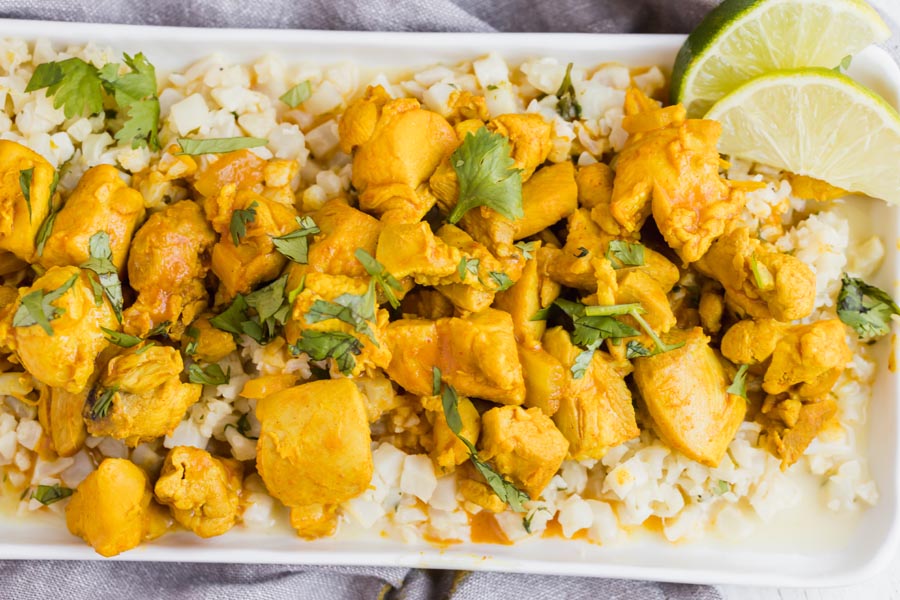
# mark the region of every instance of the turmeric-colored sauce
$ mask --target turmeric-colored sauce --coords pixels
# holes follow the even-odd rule
[[[547,525],[541,537],[548,538],[554,537],[558,538],[578,540],[587,540],[587,529],[582,529],[576,532],[569,538],[564,535],[562,526],[556,518],[554,518],[547,522]]]
[[[513,544],[507,537],[497,522],[494,514],[487,510],[483,510],[474,515],[469,515],[470,531],[470,535],[472,543],[485,543],[507,545]]]
[[[896,373],[896,344],[897,338],[896,334],[891,334],[891,340],[890,349],[888,359],[888,368],[891,373]]]
[[[454,545],[463,543],[463,540],[452,538],[440,538],[432,535],[426,532],[423,536],[423,539],[431,544],[442,548],[446,548]]]

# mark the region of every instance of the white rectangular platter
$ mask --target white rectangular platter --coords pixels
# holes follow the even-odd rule
[[[809,511],[802,506],[764,525],[752,538],[739,542],[710,539],[692,543],[671,544],[656,536],[634,535],[609,547],[545,537],[513,546],[461,545],[440,548],[381,539],[327,539],[307,543],[285,530],[265,535],[236,530],[218,538],[205,541],[186,533],[171,534],[119,557],[124,560],[202,562],[379,565],[488,570],[662,580],[684,582],[795,586],[843,585],[869,577],[884,568],[893,555],[900,530],[898,515],[900,478],[898,379],[887,367],[891,343],[882,340],[877,358],[881,367],[869,411],[869,465],[880,494],[879,502],[856,519],[831,518],[824,510]],[[423,67],[438,62],[450,63],[497,52],[514,64],[528,57],[549,56],[586,65],[617,61],[633,66],[670,65],[684,37],[649,35],[376,33],[315,31],[186,29],[0,20],[0,37],[45,38],[59,45],[93,42],[131,53],[143,51],[163,74],[216,51],[235,61],[250,61],[268,52],[279,52],[288,59],[330,63],[348,59],[378,69]],[[18,521],[0,516],[0,559],[95,559],[100,558],[80,540],[69,535],[59,518]],[[900,210],[862,198],[851,208],[867,227],[882,237],[889,253],[874,283],[896,295],[900,289],[900,264],[897,260]],[[884,96],[894,106],[900,105],[900,69],[883,50],[872,48],[853,58],[852,75]]]

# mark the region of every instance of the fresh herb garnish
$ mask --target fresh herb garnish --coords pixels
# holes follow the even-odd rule
[[[888,293],[857,278],[852,278],[845,274],[842,277],[842,288],[838,296],[837,313],[841,321],[853,328],[860,338],[874,338],[889,334],[892,315],[900,315],[900,309]]]
[[[537,242],[532,241],[530,242],[525,242],[521,241],[514,244],[514,247],[518,248],[522,253],[523,257],[527,260],[531,260],[533,257],[533,253],[536,248]]]
[[[168,335],[168,329],[171,325],[171,321],[165,321],[160,323],[153,328],[147,333],[146,337],[148,338],[157,336],[162,335]]]
[[[631,359],[650,356],[654,354],[652,351],[636,340],[631,340],[626,345],[626,359]]]
[[[47,96],[53,96],[53,104],[55,108],[63,107],[66,118],[70,119],[77,116],[98,114],[103,111],[104,92],[114,97],[120,113],[128,115],[115,137],[118,141],[130,141],[133,148],[148,146],[153,150],[158,149],[159,103],[156,93],[157,82],[153,65],[147,61],[142,52],[132,57],[124,53],[123,59],[130,72],[120,76],[121,64],[109,63],[99,69],[77,57],[58,62],[43,63],[37,66],[26,88],[26,92],[47,88]]]
[[[355,256],[365,269],[378,285],[392,307],[396,309],[400,307],[400,302],[394,292],[403,290],[402,286],[396,278],[387,271],[385,267],[366,251],[362,248],[358,248],[355,252]]]
[[[366,293],[362,295],[357,295],[346,293],[340,295],[332,301],[318,300],[314,302],[305,316],[306,322],[311,324],[331,319],[336,319],[353,326],[355,331],[363,333],[377,346],[375,335],[368,322],[375,320],[375,293],[374,280],[371,280]]]
[[[296,344],[290,347],[293,354],[306,353],[314,360],[324,360],[330,358],[334,359],[339,370],[345,375],[349,375],[356,366],[355,355],[359,355],[362,350],[362,344],[358,339],[349,333],[333,331],[326,331],[304,330]]]
[[[185,330],[185,335],[192,340],[186,344],[184,351],[186,355],[191,356],[195,355],[197,351],[200,333],[198,329],[192,325]]]
[[[775,285],[774,277],[766,265],[758,261],[754,255],[750,257],[750,266],[756,286],[759,290],[764,291],[774,289]]]
[[[123,348],[130,348],[139,344],[143,341],[142,338],[136,336],[106,328],[101,326],[101,329],[105,335],[105,339],[110,342]]]
[[[25,200],[29,217],[29,222],[31,221],[32,217],[31,189],[32,185],[34,171],[34,167],[19,171],[19,184]]]
[[[243,238],[246,234],[246,228],[247,224],[254,222],[256,217],[256,209],[258,206],[258,202],[254,200],[247,208],[234,210],[231,216],[229,227],[231,236],[234,246],[238,246]]]
[[[239,433],[243,436],[248,439],[254,440],[258,440],[258,437],[248,435],[252,428],[249,422],[248,416],[246,413],[241,415],[241,416],[237,422],[236,427]]]
[[[634,243],[622,240],[611,240],[606,255],[615,270],[627,267],[639,267],[645,265],[644,252],[644,246],[639,243]]]
[[[292,87],[280,97],[280,100],[286,104],[291,108],[295,108],[307,100],[311,95],[311,84],[309,80],[306,80]]]
[[[582,258],[586,257],[589,253],[588,249],[584,247],[579,247],[578,249],[578,253],[574,255],[577,258]]]
[[[582,113],[582,108],[577,99],[577,95],[571,80],[571,71],[573,67],[573,63],[568,63],[563,80],[556,94],[558,99],[556,107],[557,112],[564,120],[571,121],[580,118]]]
[[[461,259],[457,269],[460,280],[465,281],[468,272],[478,277],[478,272],[480,260],[475,258],[466,258],[464,255]]]
[[[118,386],[113,386],[113,387],[105,389],[96,398],[91,409],[91,418],[96,419],[105,418],[111,408],[113,396],[118,392]]]
[[[459,184],[459,193],[457,202],[448,216],[449,223],[456,223],[471,209],[480,206],[485,206],[512,220],[520,218],[524,215],[522,205],[522,186],[521,171],[514,166],[509,139],[498,133],[491,133],[483,126],[474,134],[468,133],[462,143],[451,155],[450,162],[456,173]]]
[[[739,396],[747,400],[746,382],[746,378],[749,367],[749,365],[743,364],[738,369],[731,384],[726,390],[728,394]]]
[[[55,306],[51,303],[58,299],[73,286],[78,276],[73,274],[60,288],[46,293],[42,290],[35,290],[22,297],[20,305],[13,317],[13,327],[28,327],[34,325],[40,325],[47,335],[54,335],[50,322],[64,313],[64,309]]]
[[[441,374],[439,368],[433,367],[433,376],[436,389],[440,388],[443,412],[449,428],[463,443],[469,451],[472,464],[483,477],[496,495],[516,512],[524,512],[523,503],[530,500],[529,496],[523,491],[507,480],[485,461],[481,460],[474,445],[461,434],[462,428],[462,421],[458,408],[458,395],[454,388],[448,384],[441,382]]]
[[[31,497],[46,506],[67,498],[73,494],[73,490],[67,487],[62,486],[58,483],[53,485],[38,485]]]
[[[102,302],[102,295],[105,293],[118,321],[122,322],[122,313],[124,302],[121,282],[118,276],[118,271],[112,261],[112,252],[110,246],[109,235],[104,231],[100,231],[91,236],[89,243],[89,250],[90,258],[80,267],[93,272],[89,279],[95,296],[95,301],[99,306]]]
[[[587,307],[583,304],[563,299],[557,299],[553,304],[561,309],[572,319],[574,326],[572,334],[572,340],[574,344],[587,348],[592,346],[596,348],[598,343],[604,339],[611,338],[621,338],[637,336],[639,332],[631,326],[617,320],[612,316],[627,314],[633,305],[614,305],[614,307]],[[585,312],[587,308],[602,308],[601,314],[589,315]]]
[[[279,237],[271,237],[276,248],[280,253],[294,262],[301,264],[308,264],[308,259],[309,237],[316,234],[320,233],[320,230],[311,217],[306,216],[295,218],[299,228],[289,233]]]
[[[504,291],[508,289],[514,285],[514,283],[508,275],[502,272],[497,272],[491,271],[489,274],[491,279],[497,286],[497,291]]]
[[[51,185],[48,203],[50,207],[49,213],[39,228],[35,237],[36,247],[36,252],[37,256],[42,256],[45,245],[51,234],[56,217],[59,211],[59,207],[54,208],[53,203],[53,197],[56,191],[59,179],[59,171],[55,171]]]
[[[285,293],[287,274],[267,285],[245,296],[238,294],[227,309],[209,320],[212,327],[237,335],[247,335],[259,343],[265,343],[275,336],[279,327],[284,325],[290,313],[291,306]],[[257,314],[250,314],[251,307]]]
[[[182,151],[175,153],[178,155],[196,155],[226,153],[242,149],[264,146],[268,143],[268,139],[251,137],[233,137],[229,138],[210,138],[202,139],[178,138],[177,141]]]
[[[550,306],[539,309],[530,317],[529,321],[539,321],[546,320],[549,316],[551,308]]]
[[[195,363],[188,366],[188,377],[190,382],[206,385],[220,385],[227,384],[230,380],[230,367],[226,372],[217,364],[211,364],[203,367]]]
[[[842,71],[847,71],[850,67],[852,60],[852,55],[845,55],[841,60],[839,64],[835,67],[832,70],[838,73]]]
[[[600,343],[599,341],[590,345],[584,350],[577,355],[570,370],[574,379],[579,379],[583,378],[592,361],[593,357]]]
[[[528,512],[524,518],[523,516],[522,523],[523,527],[528,534],[532,533],[531,527],[533,519],[537,512],[541,511],[550,512],[546,507],[541,506]]]

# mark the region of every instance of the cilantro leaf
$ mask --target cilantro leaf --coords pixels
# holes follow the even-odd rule
[[[475,258],[466,258],[464,255],[461,259],[457,269],[460,280],[465,281],[468,272],[478,277],[478,271],[480,263],[480,260]]]
[[[509,276],[505,273],[501,272],[497,272],[491,271],[489,274],[491,279],[497,286],[497,291],[504,291],[512,287],[514,283]]]
[[[30,222],[32,218],[31,190],[34,170],[34,167],[19,171],[19,184],[25,200],[28,212]]]
[[[560,308],[572,319],[574,327],[572,334],[572,343],[586,348],[598,345],[601,340],[609,338],[620,338],[637,336],[639,332],[632,327],[616,319],[611,315],[618,314],[627,314],[627,312],[617,312],[609,307],[588,307],[607,309],[605,314],[590,315],[586,314],[586,307],[582,304],[563,299],[557,299],[553,304]]]
[[[292,87],[279,98],[283,102],[291,108],[295,108],[307,100],[311,95],[311,84],[309,80],[306,80]]]
[[[538,321],[545,320],[549,317],[550,311],[550,306],[539,309],[529,319],[529,321]]]
[[[155,69],[141,52],[133,57],[123,54],[125,64],[130,70],[127,74],[119,76],[119,64],[109,63],[99,70],[99,76],[107,90],[113,94],[121,114],[128,115],[120,129],[115,135],[115,140],[129,142],[133,148],[149,146],[152,151],[159,148],[158,138],[160,107],[156,94],[157,84]]]
[[[449,428],[463,443],[469,451],[472,464],[483,477],[496,495],[516,512],[524,512],[523,503],[530,500],[529,496],[506,479],[489,464],[481,459],[474,445],[461,434],[462,428],[462,421],[458,408],[458,395],[454,388],[448,384],[442,384],[440,370],[434,367],[433,371],[434,385],[435,389],[441,388],[442,409]]]
[[[29,92],[47,88],[47,97],[52,96],[54,109],[63,107],[66,118],[70,119],[77,116],[98,114],[103,110],[103,85],[97,68],[79,58],[71,58],[58,62],[43,63],[37,66],[25,89]]]
[[[336,319],[354,327],[355,331],[363,333],[377,346],[375,335],[368,322],[375,320],[375,295],[374,280],[371,280],[366,293],[362,295],[357,295],[345,293],[337,297],[331,302],[323,300],[316,300],[310,308],[309,312],[305,315],[306,322],[311,324],[332,319]]]
[[[311,217],[295,217],[296,221],[299,225],[299,229],[279,237],[272,237],[272,240],[277,250],[283,255],[294,262],[301,264],[308,264],[308,256],[309,236],[320,233],[320,230]]]
[[[108,232],[100,231],[93,234],[89,240],[89,250],[90,258],[80,266],[84,269],[92,271],[96,276],[96,280],[92,275],[90,281],[95,294],[95,300],[98,304],[102,301],[101,294],[105,293],[112,307],[118,321],[122,322],[122,313],[124,302],[121,282],[118,276],[118,272],[112,261],[112,252]]]
[[[226,373],[219,365],[214,363],[203,367],[195,363],[188,366],[188,377],[190,382],[206,385],[220,385],[227,384],[230,380],[230,367]]]
[[[105,335],[105,339],[114,344],[124,348],[130,348],[139,344],[143,341],[140,337],[106,328],[101,326],[101,329]]]
[[[522,523],[523,527],[526,531],[526,533],[531,534],[532,532],[531,527],[533,519],[537,512],[541,511],[550,512],[546,507],[541,506],[531,511],[522,519]]]
[[[747,400],[746,382],[746,378],[749,365],[743,364],[738,369],[731,384],[726,390],[728,394],[739,396]]]
[[[246,209],[237,209],[232,213],[230,221],[229,228],[234,246],[238,246],[241,240],[246,234],[246,225],[255,221],[258,202],[254,200]]]
[[[126,109],[127,118],[120,129],[114,136],[117,141],[130,141],[133,148],[148,146],[154,150],[159,148],[158,136],[160,109],[158,98],[150,98],[136,101],[128,105]]]
[[[626,345],[626,359],[631,359],[635,358],[651,356],[653,353],[641,343],[635,340],[631,340]]]
[[[53,335],[53,329],[49,323],[63,313],[64,309],[55,306],[51,303],[58,299],[73,286],[78,276],[73,274],[60,288],[46,293],[42,290],[35,290],[22,297],[19,307],[13,317],[13,327],[26,327],[39,324],[48,335]]]
[[[244,332],[242,327],[242,323],[248,320],[247,310],[249,306],[243,295],[238,294],[227,309],[221,313],[209,319],[211,325],[216,328],[236,335],[242,335]]]
[[[186,329],[185,336],[192,340],[186,344],[184,351],[186,355],[191,356],[196,354],[198,345],[200,332],[197,328],[192,325]]]
[[[355,258],[362,264],[366,271],[376,282],[392,307],[396,309],[400,307],[400,303],[394,291],[401,291],[403,288],[397,279],[387,271],[385,267],[370,254],[362,248],[358,248],[355,252]]]
[[[570,370],[574,379],[579,379],[583,378],[592,361],[594,355],[600,341],[591,345],[576,356],[576,358]]]
[[[73,495],[73,490],[67,487],[62,486],[58,484],[53,485],[38,485],[31,497],[37,500],[42,504],[46,506],[52,504]]]
[[[251,137],[233,137],[229,138],[212,138],[200,139],[178,138],[177,141],[182,150],[176,155],[195,155],[225,153],[243,149],[264,146],[268,143],[268,139]]]
[[[249,335],[258,341],[266,341],[274,337],[279,327],[285,324],[290,313],[291,307],[286,296],[287,274],[271,283],[249,294],[245,298],[246,304],[257,311],[257,316],[244,320],[240,325],[243,333]]]
[[[451,155],[450,162],[456,173],[459,184],[459,193],[457,202],[447,218],[450,223],[457,223],[469,209],[484,205],[511,220],[523,217],[521,171],[514,167],[509,140],[499,133],[491,133],[483,126],[474,134],[468,133],[462,143]]]
[[[59,207],[53,207],[53,197],[56,191],[59,179],[59,171],[54,171],[54,175],[50,190],[50,212],[41,225],[38,230],[35,238],[36,246],[36,252],[37,256],[42,256],[44,247],[52,232],[56,217],[59,211]]]
[[[587,248],[583,247],[578,247],[579,253],[574,255],[577,258],[581,258],[585,257],[589,254],[589,250]]]
[[[527,260],[531,260],[533,257],[533,252],[535,251],[537,243],[533,241],[529,242],[520,241],[514,244],[514,247],[518,248],[522,253],[523,257]]]
[[[611,240],[606,255],[607,259],[611,262],[614,269],[619,269],[627,267],[639,267],[645,265],[644,250],[644,246],[639,243],[634,243],[622,240]]]
[[[432,395],[435,396],[439,395],[441,393],[441,389],[442,373],[438,367],[434,366],[433,369],[433,378]]]
[[[556,94],[558,99],[556,107],[557,112],[564,120],[571,121],[580,118],[582,113],[582,108],[577,99],[577,95],[571,80],[571,71],[573,67],[573,63],[568,63],[563,80]]]
[[[106,417],[112,406],[112,400],[114,396],[118,391],[118,385],[102,390],[99,396],[95,396],[96,388],[92,390],[87,401],[91,406],[91,410],[90,414],[92,419],[101,419]]]
[[[305,353],[313,360],[323,360],[333,358],[339,370],[345,375],[349,375],[356,366],[355,355],[359,355],[362,350],[362,344],[357,338],[346,332],[304,330],[296,343],[289,348],[294,354]]]
[[[842,288],[838,296],[837,313],[841,321],[853,328],[859,337],[864,339],[879,337],[890,333],[892,315],[900,315],[900,308],[888,294],[879,288],[871,285],[858,278],[851,278],[845,273],[842,277]]]

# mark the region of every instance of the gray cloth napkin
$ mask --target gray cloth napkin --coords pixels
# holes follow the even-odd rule
[[[480,600],[498,598],[565,600],[591,599],[708,600],[722,598],[714,588],[703,586],[496,573],[476,573],[376,567],[329,567],[116,562],[0,561],[0,597],[21,599],[54,597],[129,600],[157,598],[261,599],[292,598],[316,600],[385,599],[421,600],[428,599]],[[332,29],[410,31],[524,31],[673,33],[690,31],[718,0],[253,0],[0,0],[0,17],[183,26]],[[899,56],[896,36],[888,47]],[[886,8],[897,0],[881,0]]]

